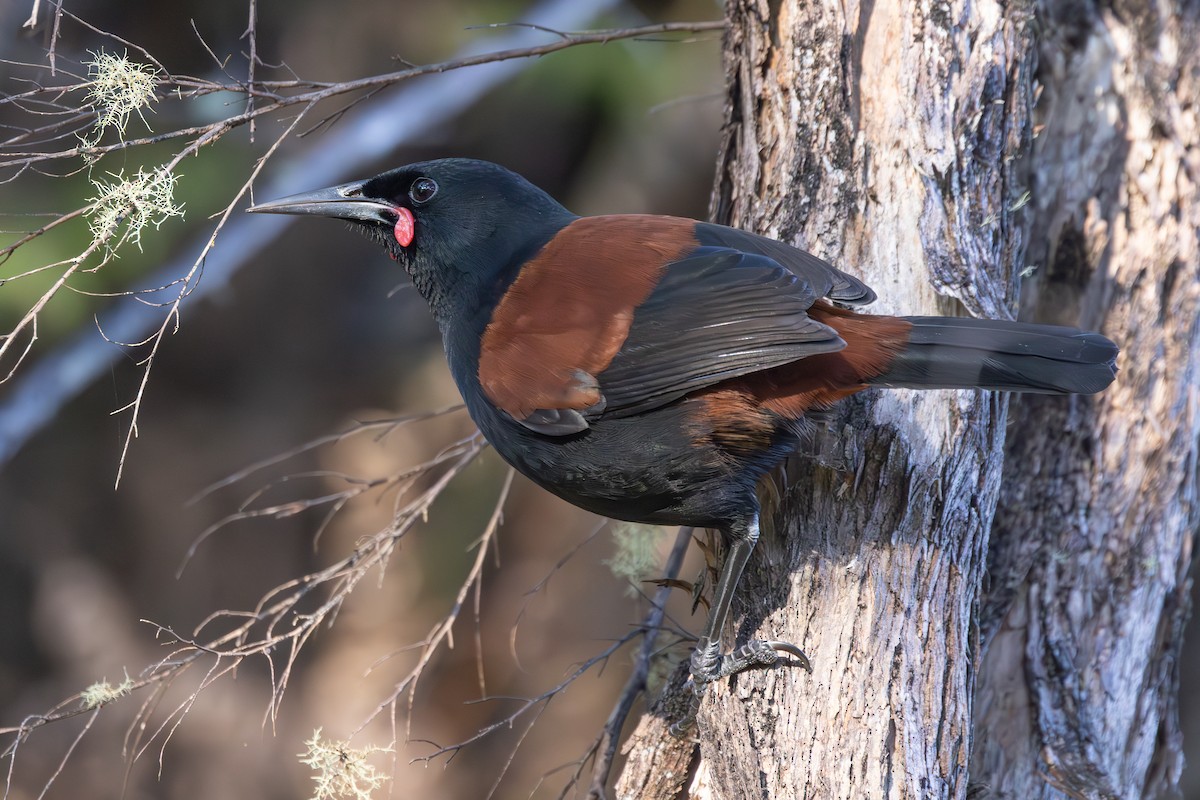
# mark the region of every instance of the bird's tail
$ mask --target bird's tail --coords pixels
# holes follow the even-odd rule
[[[1067,327],[959,317],[903,317],[912,327],[907,345],[899,350],[882,373],[867,380],[870,385],[906,388],[985,389],[1053,394],[1077,393],[1092,394],[1103,390],[1115,379],[1117,346],[1103,335]]]

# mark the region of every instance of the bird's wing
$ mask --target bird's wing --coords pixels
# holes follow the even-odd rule
[[[636,308],[629,334],[607,368],[596,377],[605,402],[605,416],[628,416],[664,405],[688,393],[728,379],[793,362],[804,357],[843,349],[845,343],[833,329],[808,317],[807,311],[819,296],[815,288],[765,256],[722,248],[702,247],[684,258],[669,264],[648,299]]]
[[[867,305],[876,299],[876,293],[858,278],[841,271],[816,256],[778,241],[737,229],[710,223],[696,223],[696,239],[703,245],[731,248],[742,252],[763,255],[790,270],[801,280],[813,286],[818,295],[849,305]]]
[[[757,236],[745,240],[746,251],[737,246],[736,231],[679,218],[635,216],[581,217],[566,227],[523,267],[498,304],[480,342],[479,379],[485,395],[496,406],[537,432],[565,436],[585,430],[592,419],[635,415],[666,404],[690,392],[733,378],[845,347],[835,330],[808,317],[807,310],[823,295],[842,300],[870,295],[870,289],[815,258]],[[762,252],[772,243],[794,262],[786,265]],[[708,244],[720,237],[731,245]]]

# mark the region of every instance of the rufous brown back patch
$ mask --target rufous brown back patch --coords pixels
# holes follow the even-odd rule
[[[700,391],[694,396],[700,402],[692,418],[692,434],[700,447],[711,443],[735,456],[754,453],[769,447],[774,434],[775,420],[761,408],[759,401],[742,378],[724,382]]]
[[[537,409],[586,409],[601,400],[599,390],[579,382],[579,371],[595,376],[605,369],[622,346],[632,324],[635,309],[651,294],[667,265],[697,247],[693,220],[649,215],[616,215],[579,218],[564,228],[521,268],[520,273],[498,304],[482,337],[478,377],[488,400],[517,419],[524,419]]]
[[[868,380],[885,372],[895,357],[908,343],[913,324],[899,317],[862,314],[840,308],[822,300],[814,304],[809,311],[810,317],[835,329],[846,343],[846,347],[836,352],[812,356],[787,365],[744,377],[745,389],[759,399],[763,407],[789,419],[799,419],[811,408],[828,407],[838,400],[866,388]]]

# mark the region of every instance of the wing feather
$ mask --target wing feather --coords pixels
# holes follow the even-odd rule
[[[632,325],[622,347],[597,380],[607,404],[602,416],[629,416],[666,404],[690,392],[736,377],[789,363],[811,355],[839,350],[846,345],[833,329],[808,317],[807,311],[818,296],[794,274],[764,256],[705,246],[683,259],[670,264],[649,298],[635,310]]]

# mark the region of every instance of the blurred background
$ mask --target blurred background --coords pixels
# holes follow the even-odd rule
[[[144,352],[105,345],[118,357],[0,469],[0,727],[11,726],[102,679],[116,684],[167,655],[148,619],[185,634],[218,609],[246,610],[272,587],[333,562],[390,520],[391,498],[371,499],[344,508],[313,546],[323,512],[235,523],[206,539],[178,578],[188,546],[273,477],[315,470],[377,478],[418,463],[472,430],[462,412],[404,428],[380,441],[369,435],[322,447],[190,503],[204,488],[253,463],[363,421],[457,403],[429,313],[401,270],[339,222],[309,219],[284,226],[280,236],[212,292],[184,303],[178,332],[163,341],[119,488],[112,488],[129,414],[112,413],[134,399]],[[272,678],[261,658],[206,688],[159,757],[161,740],[130,767],[124,738],[145,692],[103,709],[54,781],[47,797],[290,798],[310,796],[313,772],[296,758],[317,726],[329,740],[345,738],[384,700],[417,657],[400,649],[423,639],[450,609],[503,482],[505,467],[488,451],[452,483],[425,523],[404,538],[386,573],[363,581],[331,627],[322,629],[302,651],[276,721],[266,721]],[[414,140],[382,148],[376,161],[313,184],[304,168],[329,138],[365,119],[374,99],[303,139],[290,139],[266,169],[257,188],[286,172],[298,190],[348,180],[428,157],[469,156],[497,161],[529,177],[578,213],[645,212],[705,216],[721,120],[720,36],[703,33],[690,42],[624,42],[579,47],[530,61]],[[487,694],[524,697],[545,692],[641,619],[647,608],[608,567],[614,541],[598,520],[517,479],[483,579],[479,628]],[[418,688],[410,719],[398,719],[396,797],[557,797],[571,771],[550,772],[579,758],[600,730],[629,671],[628,649],[554,699],[527,735],[529,717],[429,766],[408,761],[459,741],[515,709],[511,701],[480,703],[472,596],[455,631],[453,650],[441,650]],[[447,59],[469,45],[493,48],[507,32],[468,27],[524,19],[542,7],[571,5],[581,28],[626,27],[662,21],[718,19],[722,10],[710,0],[599,3],[604,12],[589,19],[588,3],[378,0],[345,3],[258,0],[257,47],[263,62],[287,65],[259,77],[344,80]],[[171,258],[195,259],[221,211],[282,126],[278,120],[261,122],[252,143],[245,127],[181,165],[177,193],[186,217],[170,220],[77,287],[103,293],[149,284]],[[245,75],[247,4],[199,2],[142,5],[82,0],[64,5],[89,23],[149,50],[173,72],[223,79],[188,20],[233,76]],[[95,196],[85,171],[53,178],[28,172],[0,189],[4,243]],[[93,316],[122,301],[64,291],[45,309],[27,370],[80,335],[102,342]],[[10,799],[37,797],[85,724],[87,715],[41,727],[18,751]],[[3,90],[9,95],[49,76],[9,62],[46,63],[47,25],[22,33],[31,3],[0,3]],[[3,278],[80,252],[90,240],[86,224],[77,220],[28,245],[0,267]],[[220,94],[194,101],[161,101],[145,119],[155,134],[235,113],[245,101]],[[89,51],[125,48],[66,19],[56,46],[59,67],[79,73]],[[6,331],[48,283],[37,276],[0,285],[0,318]],[[108,156],[95,168],[108,172],[161,165],[183,144],[175,141]],[[320,478],[291,483],[269,498],[315,497],[344,485]],[[162,723],[203,674],[195,671],[159,705],[151,727]],[[352,742],[387,746],[393,737],[386,715]],[[399,128],[442,112],[424,100],[394,117]],[[13,107],[0,106],[0,124],[29,124]],[[0,388],[0,406],[13,400],[21,375]],[[128,135],[147,135],[146,124],[133,117]],[[80,168],[76,161],[47,170],[58,175]]]
[[[461,412],[406,427],[381,440],[368,435],[322,446],[193,501],[204,489],[244,467],[366,420],[441,407],[457,401],[429,314],[401,271],[339,222],[309,220],[277,222],[279,235],[230,277],[215,274],[204,295],[184,303],[179,328],[157,356],[120,487],[113,487],[129,414],[113,414],[136,395],[144,352],[105,345],[116,359],[0,467],[0,727],[11,726],[104,678],[114,684],[163,658],[166,650],[147,619],[185,633],[219,609],[250,609],[271,588],[338,560],[390,519],[391,498],[351,503],[314,542],[323,512],[233,523],[206,539],[178,578],[189,545],[273,478],[307,471],[382,477],[427,459],[472,430]],[[296,758],[317,727],[330,739],[346,738],[386,698],[417,657],[402,648],[424,639],[451,607],[503,482],[505,467],[488,451],[456,479],[380,575],[362,582],[331,628],[323,628],[301,652],[277,718],[267,719],[273,678],[260,658],[206,688],[160,754],[160,741],[130,766],[125,738],[144,693],[105,708],[76,746],[87,716],[41,727],[18,751],[9,798],[36,798],[70,752],[46,797],[291,798],[310,796],[313,773]],[[356,746],[397,744],[394,797],[558,797],[571,767],[597,735],[629,671],[626,649],[555,697],[526,733],[533,714],[429,765],[409,761],[466,738],[515,709],[512,701],[479,702],[477,634],[488,695],[524,697],[542,694],[642,618],[646,607],[608,567],[615,544],[599,521],[516,478],[498,537],[498,564],[487,559],[477,630],[470,596],[450,649],[439,652],[394,733],[385,718],[354,738]],[[497,161],[529,177],[578,213],[645,212],[705,217],[720,129],[723,85],[718,36],[704,33],[687,42],[630,41],[578,47],[528,62],[481,90],[413,99],[389,120],[399,129],[423,128],[396,146],[385,118],[374,157],[330,179],[308,180],[305,168],[328,158],[322,147],[404,89],[390,89],[306,137],[287,141],[263,174],[256,191],[285,175],[294,191],[360,177],[425,157],[470,156]],[[266,78],[339,81],[451,58],[465,47],[500,47],[505,31],[475,29],[569,6],[588,29],[721,17],[713,0],[618,0],[547,2],[380,0],[258,0],[257,45]],[[287,120],[262,120],[252,142],[245,127],[181,165],[177,196],[187,208],[95,276],[79,276],[77,288],[100,293],[153,284],[172,258],[195,259],[221,211]],[[206,44],[234,77],[245,75],[247,4],[188,1],[154,4],[70,0],[65,7],[89,23],[149,50],[173,72],[224,79]],[[95,192],[77,161],[0,186],[0,245],[85,202]],[[33,0],[8,0],[0,3],[0,85],[10,95],[47,76],[13,62],[46,63],[47,26],[21,31]],[[64,291],[46,308],[26,372],[82,335],[103,344],[93,316],[123,301]],[[79,253],[90,241],[86,224],[78,220],[32,242],[0,267],[0,279]],[[160,102],[145,120],[154,133],[206,122],[241,110],[243,99],[215,95],[197,100]],[[64,20],[56,47],[59,67],[78,72],[89,51],[124,48],[76,23]],[[48,283],[38,277],[0,284],[0,321],[6,331]],[[108,172],[162,164],[182,145],[178,141],[111,155],[98,168]],[[273,490],[268,499],[313,496],[343,488],[335,479],[309,478]],[[1185,676],[1182,701],[1186,744],[1194,751],[1200,705]],[[151,717],[160,725],[203,675],[188,674]],[[29,124],[17,108],[0,105],[0,125]],[[22,386],[20,376],[0,388],[0,414]],[[1187,797],[1200,797],[1197,769],[1184,774]],[[217,242],[214,261],[241,242],[231,237]],[[671,610],[694,628],[684,597]],[[689,580],[699,569],[694,552],[681,576]],[[135,117],[129,135],[148,133]],[[660,558],[674,538],[660,536]]]

